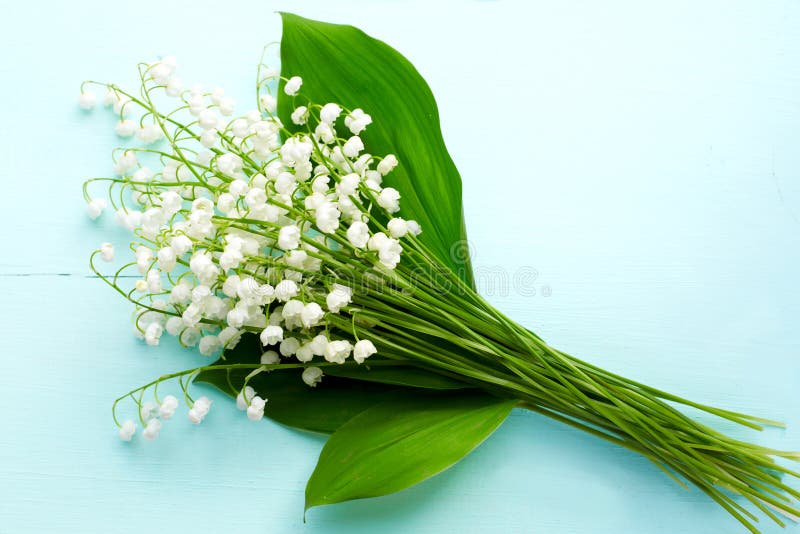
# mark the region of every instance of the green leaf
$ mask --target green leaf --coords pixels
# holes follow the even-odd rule
[[[357,367],[327,367],[324,371],[327,375],[379,383],[437,390],[451,390],[472,388],[472,385],[439,374],[414,367],[402,367],[370,366],[369,361]]]
[[[322,433],[332,433],[352,418],[371,406],[390,399],[413,395],[411,388],[394,387],[361,381],[325,376],[320,384],[312,388],[303,383],[300,370],[279,370],[260,374],[248,382],[260,395],[268,399],[264,412],[267,417],[281,424],[303,430]],[[232,390],[227,384],[226,371],[206,371],[196,380],[210,383],[231,396],[236,396],[247,373],[236,373],[240,376],[232,376],[231,381],[238,387]]]
[[[287,97],[283,91],[284,81],[279,84],[278,113],[284,125],[294,129],[290,116],[294,108],[310,101],[320,105],[335,102],[349,109],[361,108],[373,117],[373,122],[361,135],[368,151],[380,157],[393,152],[400,161],[399,166],[386,177],[385,184],[396,188],[401,194],[401,214],[404,218],[417,220],[424,230],[419,239],[441,260],[470,285],[474,286],[471,268],[466,250],[466,236],[463,218],[461,178],[446,148],[442,137],[437,106],[430,88],[410,62],[390,46],[351,26],[314,21],[289,13],[282,13],[281,69],[283,77],[302,76],[303,84],[298,97]],[[347,130],[339,126],[340,135],[344,136]]]
[[[379,384],[330,376],[325,376],[320,384],[312,388],[303,383],[300,368],[259,373],[248,383],[262,396],[268,399],[265,409],[265,415],[275,421],[288,426],[313,432],[332,433],[347,421],[371,406],[391,399],[414,396],[416,392],[411,388]],[[236,396],[250,370],[209,370],[199,374],[196,381],[212,384],[230,396]],[[261,353],[261,346],[257,335],[246,333],[234,350],[226,351],[225,358],[218,360],[215,364],[258,363]]]
[[[357,367],[345,366],[328,366],[324,368],[325,375],[321,383],[314,388],[308,387],[301,379],[302,369],[279,370],[261,373],[252,378],[249,384],[263,397],[268,399],[264,414],[272,420],[291,427],[314,432],[332,433],[343,424],[366,409],[387,400],[414,397],[420,392],[414,388],[452,390],[469,387],[465,384],[443,376],[412,368],[392,368],[376,366],[369,367],[368,363]],[[195,381],[212,384],[234,398],[238,393],[251,369],[236,370],[211,370],[200,373]],[[246,333],[235,348],[226,352],[215,364],[258,363],[262,352],[262,346],[256,334]]]
[[[316,467],[306,486],[306,510],[315,506],[384,495],[405,489],[430,477],[453,465],[476,447],[498,427],[514,407],[516,401],[493,397],[481,392],[463,392],[456,395],[449,391],[449,396],[419,394],[413,397],[387,401],[369,408],[346,423],[334,433],[323,448]]]

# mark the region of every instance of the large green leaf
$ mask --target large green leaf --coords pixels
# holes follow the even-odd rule
[[[480,392],[463,392],[457,395],[452,392],[446,400],[439,395],[422,395],[383,402],[366,410],[346,423],[333,434],[324,447],[306,489],[306,509],[316,506],[389,494],[407,488],[436,474],[456,463],[489,436],[505,419],[515,404],[514,400],[496,398]]]
[[[299,97],[288,97],[283,92],[283,80],[279,86],[278,113],[285,126],[292,127],[290,116],[295,107],[310,101],[322,105],[329,102],[336,102],[349,109],[361,108],[371,115],[374,122],[361,135],[368,151],[375,155],[395,154],[401,163],[387,178],[385,182],[401,192],[401,214],[404,218],[417,220],[423,228],[420,238],[444,264],[450,267],[466,282],[473,286],[473,277],[466,248],[466,237],[463,219],[461,178],[446,148],[442,137],[437,106],[430,88],[410,62],[390,46],[367,35],[357,28],[309,20],[293,14],[282,13],[281,69],[283,77],[302,76],[303,84]]]
[[[348,420],[368,408],[386,400],[415,395],[417,390],[411,388],[374,383],[331,376],[325,376],[320,384],[312,388],[303,383],[300,368],[261,373],[252,378],[249,384],[263,397],[268,399],[265,409],[266,416],[282,424],[296,428],[315,432],[332,433]],[[196,380],[214,385],[227,394],[235,397],[251,370],[209,370],[199,374]],[[246,334],[235,349],[226,352],[225,359],[217,360],[216,364],[258,363],[262,351],[258,335]]]
[[[332,433],[345,423],[366,409],[388,399],[414,395],[412,388],[393,387],[380,384],[327,376],[314,389],[302,383],[300,370],[281,370],[261,374],[253,378],[249,383],[260,395],[268,399],[264,412],[267,417],[279,423],[302,430],[324,433]],[[231,389],[227,382],[227,371],[205,371],[197,380],[215,385],[228,395],[235,396],[243,381],[246,373],[236,372],[231,373],[231,381],[237,389]]]

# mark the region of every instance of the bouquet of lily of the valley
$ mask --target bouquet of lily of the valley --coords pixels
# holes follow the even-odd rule
[[[490,435],[515,407],[535,411],[644,455],[679,484],[693,483],[754,533],[759,511],[782,525],[782,518],[800,515],[795,502],[800,493],[782,478],[799,475],[774,458],[799,459],[798,455],[735,440],[683,414],[683,405],[756,429],[775,422],[699,404],[616,375],[557,350],[488,304],[476,291],[465,246],[460,178],[443,144],[433,95],[414,67],[395,50],[352,27],[326,24],[284,13],[279,72],[259,62],[254,107],[241,116],[222,89],[184,88],[172,57],[140,65],[138,90],[89,81],[83,84],[79,104],[91,109],[99,85],[119,119],[115,133],[139,140],[113,152],[114,175],[87,179],[83,192],[93,219],[110,206],[118,223],[134,233],[124,262],[115,273],[101,271],[97,260],[115,262],[116,248],[107,242],[92,254],[92,270],[135,306],[134,332],[152,346],[166,333],[213,360],[192,369],[165,375],[118,398],[112,411],[122,439],[154,439],[183,403],[192,423],[201,424],[212,406],[207,396],[197,396],[195,381],[213,384],[232,396],[250,420],[269,418],[292,427],[331,434],[306,488],[306,508],[396,492],[448,468]]]

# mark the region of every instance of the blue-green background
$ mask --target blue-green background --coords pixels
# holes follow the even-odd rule
[[[115,436],[109,408],[115,396],[159,374],[197,364],[204,357],[167,343],[155,351],[131,338],[127,305],[87,272],[87,253],[102,240],[122,241],[109,216],[95,225],[85,217],[79,187],[84,177],[111,172],[112,119],[104,112],[82,113],[75,104],[79,81],[90,78],[133,83],[135,62],[170,53],[180,58],[183,79],[223,86],[241,102],[252,102],[254,68],[263,43],[280,38],[279,8],[312,17],[354,24],[395,46],[421,70],[439,100],[444,137],[463,176],[465,211],[479,281],[493,303],[553,344],[609,368],[697,400],[787,421],[789,430],[770,429],[760,435],[732,428],[737,435],[778,447],[800,450],[800,246],[800,5],[793,1],[678,1],[316,2],[100,1],[7,3],[0,17],[0,185],[0,296],[0,532],[169,532],[370,533],[374,532],[713,533],[740,531],[735,522],[697,491],[683,491],[640,457],[540,417],[517,412],[471,456],[448,472],[398,495],[313,510],[302,523],[303,489],[324,439],[268,423],[252,424],[214,391],[215,407],[203,426],[193,427],[182,417],[166,426],[157,442],[122,444]]]

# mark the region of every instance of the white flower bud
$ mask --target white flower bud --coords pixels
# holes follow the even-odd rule
[[[284,257],[286,264],[293,268],[298,269],[303,269],[309,257],[306,251],[302,250],[292,250],[285,254]]]
[[[120,428],[119,432],[119,436],[121,440],[126,441],[131,441],[132,437],[135,433],[137,426],[132,420],[126,420]]]
[[[393,218],[388,222],[387,227],[390,235],[395,238],[401,238],[407,234],[408,230],[408,224],[404,219],[400,218]]]
[[[239,179],[234,179],[229,185],[229,192],[233,197],[238,198],[243,196],[247,192],[249,188],[247,183],[243,180]]]
[[[221,348],[221,343],[216,335],[206,335],[200,339],[198,348],[201,354],[208,356],[211,356]]]
[[[355,134],[354,136],[348,139],[344,144],[342,150],[345,156],[352,158],[356,157],[364,148],[363,141]]]
[[[218,138],[218,134],[216,130],[212,128],[204,130],[200,137],[200,143],[206,148],[212,148],[216,143]]]
[[[196,345],[201,337],[201,333],[199,329],[194,327],[188,327],[183,330],[180,335],[179,339],[182,344],[188,347],[192,347]]]
[[[300,346],[297,350],[295,354],[297,360],[304,363],[312,360],[314,356],[312,344],[307,343]]]
[[[397,158],[392,154],[390,154],[385,156],[377,166],[377,171],[383,176],[384,176],[393,170],[398,164]]]
[[[351,224],[346,233],[348,241],[356,248],[363,248],[366,246],[369,239],[369,230],[367,224],[361,221],[356,221]]]
[[[165,420],[169,420],[174,414],[175,410],[179,404],[178,400],[175,396],[171,395],[166,395],[159,407],[159,417]]]
[[[298,294],[298,286],[294,281],[290,280],[283,280],[274,287],[275,296],[280,302],[285,302],[292,298]]]
[[[266,365],[276,364],[280,362],[279,354],[275,351],[269,350],[262,354],[260,359],[260,363]]]
[[[276,111],[277,103],[276,99],[272,95],[266,94],[262,94],[259,98],[260,103],[264,110],[269,113],[273,113]]]
[[[357,173],[351,173],[342,177],[336,188],[339,195],[346,197],[356,195],[361,178]]]
[[[341,308],[349,304],[351,300],[352,292],[350,288],[335,283],[333,289],[326,297],[326,304],[329,310],[334,313],[338,313]]]
[[[313,193],[318,193],[323,195],[328,192],[329,188],[330,178],[328,175],[322,175],[315,178],[312,183],[312,189]]]
[[[137,124],[132,120],[123,119],[117,122],[115,126],[115,132],[119,137],[126,138],[133,136],[137,128]]]
[[[188,417],[189,421],[193,424],[199,424],[203,421],[204,417],[205,416],[201,414],[193,408],[191,409],[190,409],[188,413]]]
[[[357,342],[354,347],[353,351],[353,355],[356,362],[360,364],[366,359],[377,352],[377,350],[373,343],[369,340],[363,339]]]
[[[216,128],[219,122],[219,119],[216,113],[213,109],[208,108],[203,110],[198,117],[198,123],[203,130],[211,130]]]
[[[279,351],[282,356],[287,357],[294,355],[300,347],[299,341],[296,338],[290,337],[284,339],[280,344]]]
[[[163,325],[154,322],[149,324],[145,330],[145,340],[147,344],[153,346],[158,346],[160,338],[163,333]]]
[[[327,337],[323,334],[319,334],[313,338],[309,344],[310,347],[314,356],[323,356],[329,342]]]
[[[170,241],[170,245],[176,257],[182,255],[191,250],[193,244],[191,240],[188,236],[182,234],[173,237]]]
[[[320,231],[329,234],[335,232],[339,225],[340,212],[335,203],[324,201],[316,208],[315,219],[316,224]]]
[[[308,367],[304,369],[302,375],[302,379],[304,383],[310,387],[316,387],[317,383],[321,382],[323,375],[322,370],[318,367]]]
[[[334,103],[328,103],[321,108],[320,113],[320,118],[322,122],[326,123],[331,124],[337,119],[343,109],[338,105]]]
[[[134,152],[129,150],[125,150],[119,157],[115,163],[114,169],[117,174],[122,175],[135,166],[138,162],[138,161]]]
[[[229,193],[221,193],[217,199],[216,205],[219,211],[226,214],[230,212],[234,209],[236,205],[236,201],[233,195]]]
[[[239,329],[231,326],[226,326],[217,336],[222,348],[229,349],[233,349],[238,344],[241,339],[242,333]]]
[[[319,304],[312,302],[305,305],[301,313],[301,320],[304,327],[309,328],[318,324],[324,316],[324,312]]]
[[[256,421],[263,419],[266,400],[258,396],[256,396],[251,399],[249,406],[247,408],[247,416],[249,420]]]
[[[407,223],[408,232],[414,236],[418,235],[422,233],[422,229],[418,222],[414,220],[408,220]]]
[[[243,390],[239,392],[236,398],[236,404],[238,409],[243,411],[246,410],[249,404],[255,395],[255,391],[251,386],[246,386]]]
[[[316,137],[326,144],[329,144],[333,142],[335,138],[335,134],[331,126],[324,122],[320,122],[316,127],[314,133]]]
[[[283,329],[279,326],[273,325],[269,325],[261,332],[260,337],[261,342],[265,346],[273,345],[283,340]]]
[[[297,125],[301,125],[305,124],[308,118],[308,108],[305,106],[299,106],[292,112],[291,117],[292,122]]]
[[[103,261],[110,262],[114,260],[114,246],[110,243],[106,242],[101,244],[100,249],[100,254]]]
[[[150,269],[147,273],[146,277],[148,289],[151,293],[160,293],[163,288],[161,276],[159,271],[155,269]]]
[[[357,108],[350,113],[344,120],[345,124],[354,135],[359,135],[368,125],[372,123],[372,118],[361,109]]]
[[[162,427],[162,422],[158,419],[151,419],[147,424],[145,428],[142,433],[143,437],[148,440],[153,440],[157,438],[159,434]]]
[[[190,422],[194,424],[198,424],[203,421],[210,409],[212,402],[208,397],[202,396],[194,401],[188,415]]]
[[[226,97],[220,100],[219,105],[220,113],[224,116],[231,116],[235,110],[235,99],[228,97]]]
[[[173,77],[168,81],[165,92],[168,96],[175,97],[179,96],[182,90],[183,86],[182,80],[177,77]]]
[[[164,247],[159,250],[157,254],[158,261],[158,265],[159,269],[165,272],[171,272],[177,265],[177,257],[174,249],[170,247]]]
[[[281,228],[279,232],[277,244],[281,249],[286,250],[296,249],[299,245],[301,234],[300,229],[295,225],[289,225]]]
[[[350,342],[345,340],[339,340],[328,343],[324,355],[325,360],[334,363],[342,364],[350,354],[353,348]]]
[[[292,299],[287,301],[280,312],[282,317],[286,320],[289,321],[298,317],[302,314],[305,306],[303,302],[296,299]]]
[[[147,145],[152,144],[159,140],[163,136],[163,132],[157,124],[147,124],[137,129],[136,136],[141,142]]]
[[[86,110],[91,110],[95,106],[96,100],[96,95],[92,92],[87,91],[83,91],[79,96],[78,101],[80,107]]]
[[[399,208],[399,204],[400,194],[395,188],[387,187],[380,192],[377,199],[378,204],[390,213],[398,212]]]
[[[101,198],[91,199],[87,204],[87,213],[91,219],[95,220],[100,216],[102,212],[107,206],[106,200]]]
[[[396,239],[391,238],[387,238],[378,248],[378,257],[380,262],[386,267],[390,269],[394,269],[401,259],[402,247]]]
[[[289,79],[286,83],[284,87],[284,91],[286,95],[291,96],[296,95],[300,88],[303,82],[302,78],[298,76],[294,76]]]

